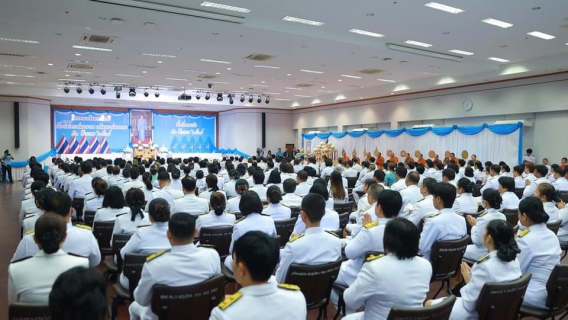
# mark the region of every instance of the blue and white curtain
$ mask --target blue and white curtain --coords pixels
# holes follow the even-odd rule
[[[504,161],[512,166],[522,162],[522,135],[523,126],[521,122],[515,124],[493,125],[484,124],[479,126],[460,126],[410,129],[403,128],[395,130],[359,131],[332,133],[333,132],[303,134],[303,145],[309,139],[313,150],[320,142],[328,141],[334,145],[340,154],[344,149],[350,157],[354,149],[358,155],[363,155],[363,151],[374,153],[375,148],[386,157],[387,150],[391,150],[398,156],[403,149],[414,157],[414,152],[418,151],[428,158],[428,153],[431,149],[443,159],[446,151],[454,152],[460,158],[462,151],[466,151],[470,154],[476,154],[479,160],[496,162]]]

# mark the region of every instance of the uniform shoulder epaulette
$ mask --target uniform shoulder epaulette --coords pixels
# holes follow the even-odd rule
[[[239,291],[234,294],[230,296],[225,299],[218,305],[220,310],[224,310],[226,309],[243,296],[243,293]]]
[[[84,258],[89,258],[86,256],[80,255],[68,252],[67,254],[72,256]]]
[[[146,263],[147,262],[151,261],[156,258],[163,255],[165,252],[166,254],[166,250],[161,250],[157,252],[148,256],[146,259]]]
[[[125,212],[123,213],[117,214],[116,216],[117,218],[123,215],[127,214],[127,212]]]
[[[374,221],[369,223],[368,223],[363,226],[367,229],[369,229],[375,227],[379,225],[379,222],[378,221]]]
[[[27,235],[35,233],[35,229],[31,229],[27,231],[26,232],[25,234]]]
[[[148,224],[149,225],[140,225],[136,227],[138,228],[142,228],[152,226]]]
[[[37,216],[34,214],[29,214],[31,215],[27,215],[22,219],[25,220],[29,218]]]
[[[266,209],[268,207],[268,203],[267,205],[263,205],[263,209]]]
[[[490,255],[489,257],[489,254],[486,255],[481,258],[477,260],[477,263],[481,263],[489,259]]]
[[[234,223],[238,223],[244,220],[246,218],[244,217],[243,217],[239,219]]]
[[[34,256],[30,256],[20,259],[10,262],[11,264],[19,262],[24,261]]]
[[[287,203],[281,202],[281,204],[285,207],[290,208],[291,206]]]
[[[480,214],[479,215],[478,217],[482,217],[486,215],[487,215],[488,211],[486,210]]]
[[[89,193],[85,193],[85,197],[88,195],[92,194],[92,192],[87,192]]]
[[[334,236],[339,238],[339,235],[334,232],[327,230],[324,231]]]
[[[181,196],[175,197],[175,200],[181,199],[185,197],[183,195]]]
[[[92,227],[88,226],[89,225],[79,224],[74,225],[79,228],[80,228],[88,230],[92,230]]]
[[[435,217],[441,214],[439,213],[433,213],[431,214],[427,217],[431,218]]]
[[[361,212],[364,212],[368,210],[373,206],[371,205],[361,210]]]
[[[368,262],[376,260],[380,258],[384,257],[384,254],[379,254],[381,255],[371,256],[367,257],[365,260],[365,262]]]
[[[278,287],[279,288],[287,290],[298,291],[300,290],[300,287],[296,285],[290,284],[289,284],[282,283],[277,285]]]
[[[530,229],[528,228],[519,233],[518,237],[523,237],[530,232]]]
[[[297,235],[291,238],[289,241],[291,243],[301,238],[306,234],[303,233],[298,235]]]
[[[421,202],[425,200],[425,198],[423,198],[419,200],[416,202]]]

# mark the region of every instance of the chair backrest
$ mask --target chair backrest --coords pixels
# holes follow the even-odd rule
[[[506,216],[507,221],[512,225],[514,226],[517,225],[518,221],[518,210],[516,209],[503,209],[502,213]]]
[[[339,213],[339,219],[340,227],[341,229],[345,229],[346,226],[349,222],[350,212]]]
[[[350,177],[346,178],[347,180],[348,185],[348,189],[350,189],[354,188],[357,181],[357,177]]]
[[[297,218],[299,217],[301,209],[301,207],[290,207],[291,211],[291,217],[294,218],[294,217]]]
[[[458,213],[463,216],[465,220],[467,233],[469,235],[471,235],[471,227],[469,223],[468,223],[466,218],[467,216],[471,216],[477,219],[481,213],[476,212],[474,213],[469,213],[461,212],[463,213]]]
[[[120,250],[125,246],[132,236],[132,234],[113,234],[112,237],[111,249],[113,254],[116,258],[116,262],[118,273],[122,273],[123,262],[122,258],[120,254]]]
[[[46,320],[52,319],[51,318],[48,305],[36,304],[32,304],[14,303],[9,305],[9,320],[25,320],[29,319]]]
[[[94,218],[96,211],[84,211],[84,215],[83,218],[84,224],[89,225],[87,226],[92,226]]]
[[[524,188],[515,188],[514,194],[515,193],[519,199],[522,199],[524,190],[526,188],[522,187]]]
[[[123,274],[129,281],[129,290],[132,298],[134,289],[136,288],[139,282],[144,263],[146,262],[146,258],[152,254],[150,253],[126,253],[124,259]]]
[[[432,248],[430,258],[433,269],[432,280],[447,279],[453,277],[460,269],[461,262],[470,238],[467,234],[465,237],[455,240],[436,240]]]
[[[566,203],[568,203],[568,191],[561,191],[557,193],[559,194],[558,195],[560,199]]]
[[[276,229],[277,234],[280,236],[280,247],[284,247],[288,241],[293,231],[297,218],[290,218],[292,219],[278,220],[274,221]]]
[[[334,230],[327,230],[325,231],[333,234],[340,238],[344,237],[343,236],[343,229],[341,228]]]
[[[562,223],[562,220],[560,219],[555,221],[547,223],[547,228],[552,231],[556,234],[557,234]]]
[[[532,275],[530,273],[526,273],[517,280],[505,282],[486,282],[483,286],[478,298],[476,305],[476,310],[478,313],[478,319],[515,319],[521,306],[525,293]]]
[[[388,316],[387,320],[445,320],[449,319],[454,304],[456,300],[456,296],[450,296],[442,301],[442,302],[428,307],[412,308],[407,308],[393,307],[390,312]]]
[[[554,310],[561,308],[565,309],[568,304],[568,265],[559,264],[555,266],[550,275],[546,285],[548,296],[547,295],[546,305],[549,309]]]
[[[242,218],[242,213],[240,212],[232,212],[228,213],[231,214],[235,215],[236,220],[238,220]]]
[[[83,215],[84,202],[84,198],[73,198],[72,203],[72,207],[75,211],[77,219],[81,219]]]
[[[329,300],[333,284],[337,278],[343,259],[338,260],[330,263],[315,265],[291,264],[287,272],[285,283],[299,286],[306,299],[308,305],[315,304],[323,301],[327,304]]]
[[[96,239],[101,250],[105,249],[109,252],[111,249],[111,240],[113,233],[114,225],[115,221],[95,221],[93,227],[93,233]]]
[[[232,237],[233,229],[233,225],[229,225],[225,226],[221,226],[203,227],[201,228],[199,237],[201,245],[208,247],[212,247],[219,253],[220,257],[225,257],[229,255],[229,250]]]
[[[334,210],[340,214],[347,212],[349,212],[349,213],[353,211],[354,202],[348,202],[346,203],[334,203]]]
[[[178,287],[170,287],[162,285],[157,285],[153,287],[153,292],[151,304],[152,312],[158,316],[160,320],[179,319],[196,320],[209,319],[211,310],[218,305],[223,298],[224,294],[224,276],[220,274],[210,279],[193,285]]]

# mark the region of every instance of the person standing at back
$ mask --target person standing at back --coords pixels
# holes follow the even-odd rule
[[[10,154],[9,150],[4,150],[4,155],[0,158],[2,169],[2,179],[0,183],[3,183],[7,177],[9,179],[9,183],[13,183],[12,170],[11,164],[14,159],[14,157]]]

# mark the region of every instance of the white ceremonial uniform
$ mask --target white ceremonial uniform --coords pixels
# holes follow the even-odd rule
[[[116,217],[116,218],[113,230],[113,234],[131,234],[135,232],[139,226],[147,226],[151,224],[149,217],[149,213],[143,211],[144,218],[137,214],[134,221],[131,221],[131,217],[132,215],[130,211],[128,214],[124,214]]]
[[[532,162],[532,163],[536,163],[536,158],[535,156],[531,154],[532,155],[524,155],[523,157],[523,161]]]
[[[294,194],[298,196],[303,197],[308,194],[311,187],[307,182],[302,182],[298,184],[294,192]]]
[[[236,197],[232,198],[227,201],[226,211],[229,212],[240,212],[239,204],[242,196],[239,193]]]
[[[356,309],[365,305],[365,312],[349,315],[343,319],[363,319],[367,320],[386,319],[392,307],[421,307],[430,288],[430,280],[432,273],[432,267],[428,261],[418,256],[410,259],[400,260],[393,253],[385,256],[371,258],[369,262],[365,262],[356,280],[344,293],[344,298],[347,308]]]
[[[126,195],[127,192],[132,188],[144,188],[145,186],[144,182],[143,182],[139,180],[131,180],[131,181],[124,183],[122,190],[123,190],[123,194]]]
[[[254,184],[256,185],[252,185],[249,189],[249,191],[253,191],[253,192],[257,193],[261,200],[262,201],[266,201],[267,199],[267,187],[265,187],[261,184]]]
[[[518,177],[514,177],[515,184],[515,188],[522,189],[526,187],[525,181],[522,176],[516,176]]]
[[[171,179],[171,183],[170,186],[174,189],[178,190],[179,191],[183,191],[183,187],[182,184],[181,179]],[[222,179],[219,179],[220,183],[222,183],[224,184]],[[223,186],[222,184],[221,187]],[[126,187],[126,184],[125,185]]]
[[[66,192],[68,192],[72,183],[76,180],[80,178],[78,175],[72,174],[73,175],[66,176],[61,183],[60,186]]]
[[[306,301],[304,296],[300,290],[280,288],[274,280],[267,283],[258,285],[253,285],[241,288],[238,292],[222,302],[212,310],[209,320],[248,320],[252,319],[275,320],[305,320],[307,316]]]
[[[176,211],[175,210],[175,205],[174,200],[177,199],[183,198],[184,196],[183,192],[174,189],[170,186],[166,186],[160,190],[155,190],[153,193],[153,199],[161,198],[167,201],[170,206],[170,212],[178,212]],[[145,210],[148,211],[150,202],[147,202],[147,204]]]
[[[198,247],[193,244],[172,246],[171,252],[162,254],[148,260],[144,265],[142,271],[140,281],[134,292],[135,302],[131,303],[129,307],[130,319],[155,320],[159,318],[151,311],[151,305],[154,285],[164,285],[172,287],[187,286],[199,283],[207,280],[221,273],[219,253],[213,249]]]
[[[557,234],[558,239],[561,241],[568,241],[568,207],[564,207],[566,208],[559,210],[559,219],[563,220],[562,221],[562,224]]]
[[[281,250],[280,262],[276,274],[276,281],[280,283],[285,283],[288,270],[291,264],[318,265],[333,262],[337,260],[341,257],[341,240],[336,236],[324,231],[321,227],[306,228],[304,233],[293,238],[286,244],[285,248]]]
[[[564,177],[560,177],[560,178],[555,180],[552,184],[558,192],[559,191],[568,191],[568,180]]]
[[[70,199],[77,198],[84,198],[86,193],[92,192],[92,184],[91,186],[92,176],[89,174],[84,174],[81,178],[74,180],[73,181],[70,185],[68,194],[72,198]]]
[[[507,209],[518,209],[519,204],[520,200],[514,192],[508,191],[502,194],[501,194],[503,201],[500,210]]]
[[[400,191],[407,188],[404,178],[401,178],[390,187],[391,190],[396,191]]]
[[[498,182],[499,176],[497,175],[495,176],[489,176],[486,181],[484,186],[481,188],[480,192],[482,195],[484,191],[488,189],[493,189],[497,190],[498,188],[499,183]]]
[[[148,203],[152,201],[153,199],[153,191],[148,189],[145,185],[144,187],[140,188],[143,192],[144,193],[145,201]],[[153,189],[154,191],[154,188]]]
[[[281,181],[283,182],[288,179],[294,179],[292,180],[296,181],[296,173],[281,173]]]
[[[155,222],[149,226],[142,226],[138,227],[134,234],[126,244],[120,251],[121,257],[124,258],[127,253],[154,253],[163,250],[167,250],[171,248],[170,242],[167,238],[168,222]],[[121,272],[120,277],[120,284],[125,288],[129,288],[129,283],[128,279]]]
[[[104,195],[98,196],[93,193],[89,194],[85,196],[83,212],[88,211],[96,211],[102,207],[102,204],[104,199]]]
[[[487,176],[487,174],[483,171],[476,169],[474,172],[474,179],[477,181],[483,181]]]
[[[517,259],[510,262],[501,261],[497,256],[497,251],[494,250],[485,257],[473,265],[470,277],[470,282],[460,289],[461,298],[457,298],[450,316],[450,320],[478,320],[478,314],[475,307],[484,284],[488,282],[506,282],[519,279],[522,275],[519,262]]]
[[[483,244],[483,233],[488,223],[493,220],[500,220],[507,221],[505,215],[500,212],[497,209],[491,208],[478,216],[476,223],[476,225],[471,228],[471,239],[473,244],[467,246],[466,251],[463,257],[472,260],[477,260],[481,258],[489,253],[487,248]]]
[[[440,210],[438,214],[430,215],[428,219],[426,219],[420,239],[419,246],[420,252],[423,254],[424,258],[430,260],[430,252],[435,241],[440,240],[455,240],[463,238],[467,233],[464,217],[456,213],[450,208],[446,208],[441,210]]]
[[[236,189],[235,191],[235,186],[236,180],[231,180],[226,183],[225,182],[224,188],[227,197],[233,197],[237,196]]]
[[[371,203],[370,207],[364,208],[363,211],[360,211],[356,218],[356,223],[354,227],[352,228],[351,233],[351,237],[354,239],[363,227],[362,221],[363,221],[365,214],[369,214],[372,220],[372,222],[378,221],[378,217],[376,215],[376,202],[372,204]]]
[[[540,308],[545,308],[545,303],[547,296],[546,284],[554,266],[560,262],[560,257],[561,251],[558,239],[554,233],[547,228],[545,223],[533,225],[518,234],[516,241],[521,252],[518,257],[522,274],[529,272],[532,274],[523,302],[523,305]]]
[[[533,196],[536,191],[538,185],[542,183],[548,183],[548,180],[544,177],[540,177],[535,180],[528,186],[526,186],[523,192],[523,199],[529,197]]]
[[[353,168],[348,168],[342,172],[342,177],[347,178],[353,178],[357,177],[357,175],[358,171]]]
[[[420,188],[416,185],[410,185],[406,188],[401,190],[400,194],[402,198],[402,204],[401,209],[398,216],[404,218],[409,219],[411,209],[416,203],[424,198],[420,191]]]
[[[226,258],[224,263],[227,268],[232,271],[232,258],[233,246],[236,240],[245,234],[250,231],[261,231],[273,237],[277,236],[274,220],[269,216],[257,213],[251,213],[236,222],[233,228],[232,238],[229,250],[229,252],[231,255]]]
[[[280,203],[275,204],[271,203],[269,203],[267,207],[263,209],[263,214],[265,214],[271,216],[275,221],[277,220],[281,220],[290,219],[291,217],[291,210],[290,208],[285,206]]]
[[[22,223],[23,219],[27,216],[34,215],[38,215],[43,213],[43,210],[38,208],[37,207],[35,203],[35,197],[32,196],[31,198],[22,201],[22,203],[19,215],[19,222]]]
[[[326,208],[325,213],[320,222],[320,225],[322,229],[330,231],[335,231],[339,229],[339,216],[337,212],[331,209]],[[294,234],[301,234],[306,230],[306,226],[303,220],[299,216],[295,223],[294,230]]]
[[[75,255],[88,258],[89,266],[94,267],[98,266],[101,261],[101,256],[99,246],[97,240],[94,236],[90,226],[79,225],[73,226],[70,221],[67,225],[67,237],[62,247],[64,251]],[[29,230],[20,241],[11,261],[16,261],[36,254],[39,250],[39,249],[33,238],[34,234],[34,230]]]
[[[352,168],[358,172],[359,174],[363,169],[363,167],[359,164],[355,163]]]
[[[93,223],[96,221],[115,221],[117,218],[119,216],[132,213],[129,207],[125,207],[118,209],[114,209],[109,207],[107,208],[102,208],[96,211],[93,221]]]
[[[558,220],[559,220],[559,210],[554,202],[543,202],[543,207],[545,212],[549,215],[549,219],[548,222],[554,222]]]
[[[108,179],[108,183],[109,187],[114,186],[116,186],[123,190],[124,186],[124,182],[123,178],[119,175],[114,175]]]
[[[437,182],[442,182],[442,171],[438,170],[437,170],[432,174],[432,178],[436,179]]]
[[[330,176],[333,171],[334,171],[333,167],[329,166],[330,167],[325,167],[322,171],[320,175],[321,178],[324,179],[329,176]]]
[[[229,214],[225,212],[220,215],[216,215],[214,211],[211,211],[207,214],[199,216],[196,221],[196,230],[200,230],[202,227],[225,226],[233,226],[236,222],[236,218],[234,214]]]
[[[174,200],[175,209],[175,213],[181,212],[188,213],[194,216],[198,216],[209,212],[209,204],[207,200],[196,196],[195,194],[187,194],[182,198]]]
[[[415,204],[410,215],[409,220],[413,222],[417,227],[422,220],[426,218],[431,214],[440,212],[434,207],[433,200],[433,195],[428,195],[423,199],[415,203]]]
[[[9,266],[8,271],[8,303],[28,303],[47,304],[48,300],[53,284],[60,274],[74,267],[89,267],[89,263],[86,258],[73,256],[68,254],[61,249],[52,254],[46,254],[42,249],[29,258],[21,261],[12,262]]]
[[[37,214],[26,215],[23,219],[22,222],[22,230],[23,234],[26,234],[31,231],[32,233],[35,228],[35,224],[39,218],[43,215],[44,212],[41,212]]]
[[[478,211],[478,204],[474,197],[473,197],[471,193],[467,193],[465,192],[457,196],[454,202],[452,209],[457,213],[467,213],[471,214],[479,212]]]
[[[293,193],[290,193],[283,195],[281,203],[286,206],[289,207],[300,207],[303,198]]]

